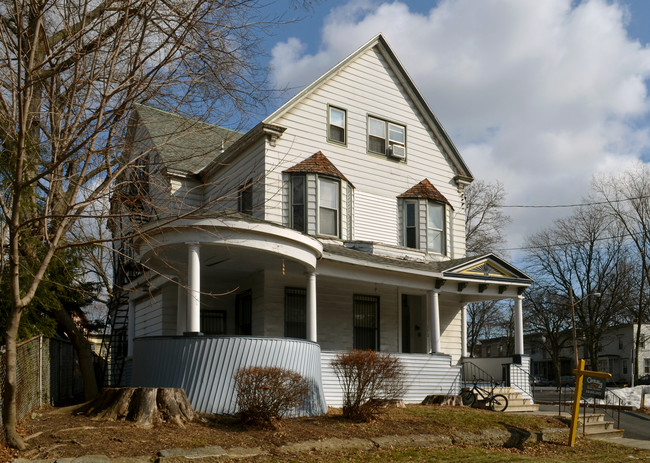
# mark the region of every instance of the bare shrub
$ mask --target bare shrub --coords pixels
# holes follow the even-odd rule
[[[236,385],[237,397],[242,423],[268,425],[279,419],[289,411],[303,404],[309,392],[309,385],[307,380],[297,372],[275,367],[248,367],[238,370],[234,377]]]
[[[369,421],[376,417],[387,404],[401,398],[405,391],[405,374],[404,369],[399,359],[390,355],[368,350],[353,350],[343,353],[339,353],[331,363],[343,390],[343,417],[359,421]]]

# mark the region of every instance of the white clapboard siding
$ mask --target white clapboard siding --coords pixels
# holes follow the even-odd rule
[[[398,245],[398,231],[397,196],[426,178],[448,199],[454,210],[447,223],[454,229],[447,232],[449,257],[462,257],[464,250],[464,212],[459,191],[453,179],[457,172],[449,159],[442,153],[436,140],[423,118],[409,99],[405,90],[378,50],[371,49],[357,57],[300,102],[272,122],[287,128],[274,147],[268,147],[267,156],[268,173],[267,195],[278,195],[281,190],[281,172],[319,151],[323,152],[355,187],[354,196],[353,238],[357,240],[369,240]],[[406,162],[398,162],[387,157],[367,153],[367,115],[406,125]],[[327,113],[328,103],[347,110],[347,145],[327,142]],[[282,223],[281,206],[275,215],[267,210],[266,219]]]
[[[163,334],[163,314],[162,305],[163,299],[161,291],[156,291],[150,296],[136,301],[135,306],[135,337],[152,336],[159,336]]]
[[[391,245],[397,245],[397,229],[396,225],[397,215],[397,199],[394,197],[386,197],[373,194],[362,191],[355,191],[354,200],[353,235],[355,240],[379,242]]]
[[[451,366],[451,360],[449,356],[441,354],[430,355],[424,354],[389,354],[400,359],[406,371],[406,382],[407,390],[403,398],[405,403],[421,403],[427,395],[435,394],[454,395],[459,394],[461,385],[461,366]],[[342,390],[337,377],[331,365],[331,361],[335,359],[337,352],[325,351],[321,353],[321,361],[323,389],[327,405],[331,407],[341,407],[343,403]]]
[[[262,140],[238,156],[227,165],[213,171],[211,176],[205,181],[204,210],[221,210],[226,209],[237,210],[239,193],[243,185],[249,181],[253,181],[253,201],[254,215],[261,217],[266,206],[265,182],[263,178],[264,172],[264,141]]]

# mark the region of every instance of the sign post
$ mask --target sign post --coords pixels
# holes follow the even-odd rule
[[[585,370],[585,359],[580,359],[578,369],[572,371],[576,376],[576,385],[574,393],[569,441],[569,446],[573,447],[575,443],[579,413],[580,400],[582,395],[583,383],[584,377],[588,378],[585,390],[585,397],[604,398],[605,392],[605,379],[612,378],[610,373]]]

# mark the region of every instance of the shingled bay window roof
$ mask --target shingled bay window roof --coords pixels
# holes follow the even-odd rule
[[[351,183],[332,163],[320,150],[313,155],[290,168],[284,171],[284,173],[311,173],[330,176],[346,181],[349,185],[353,187]]]
[[[441,202],[448,205],[453,208],[450,202],[435,188],[427,178],[426,178],[419,183],[403,193],[397,196],[398,198],[419,199],[426,199]]]

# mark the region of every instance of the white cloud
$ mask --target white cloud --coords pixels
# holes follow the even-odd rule
[[[442,0],[425,15],[411,11],[407,3],[352,0],[343,6],[332,10],[324,20],[318,52],[310,54],[299,39],[293,38],[277,45],[273,51],[274,77],[278,86],[299,87],[307,84],[375,35],[382,32],[449,133],[477,178],[503,181],[508,192],[510,203],[529,204],[578,202],[586,194],[593,173],[623,168],[650,148],[650,135],[645,121],[649,108],[646,81],[650,76],[650,50],[628,37],[625,27],[628,13],[624,6],[602,0],[588,0],[577,4],[570,0]],[[549,225],[553,213],[537,209],[534,214],[513,209],[510,246],[518,246],[526,234]]]

